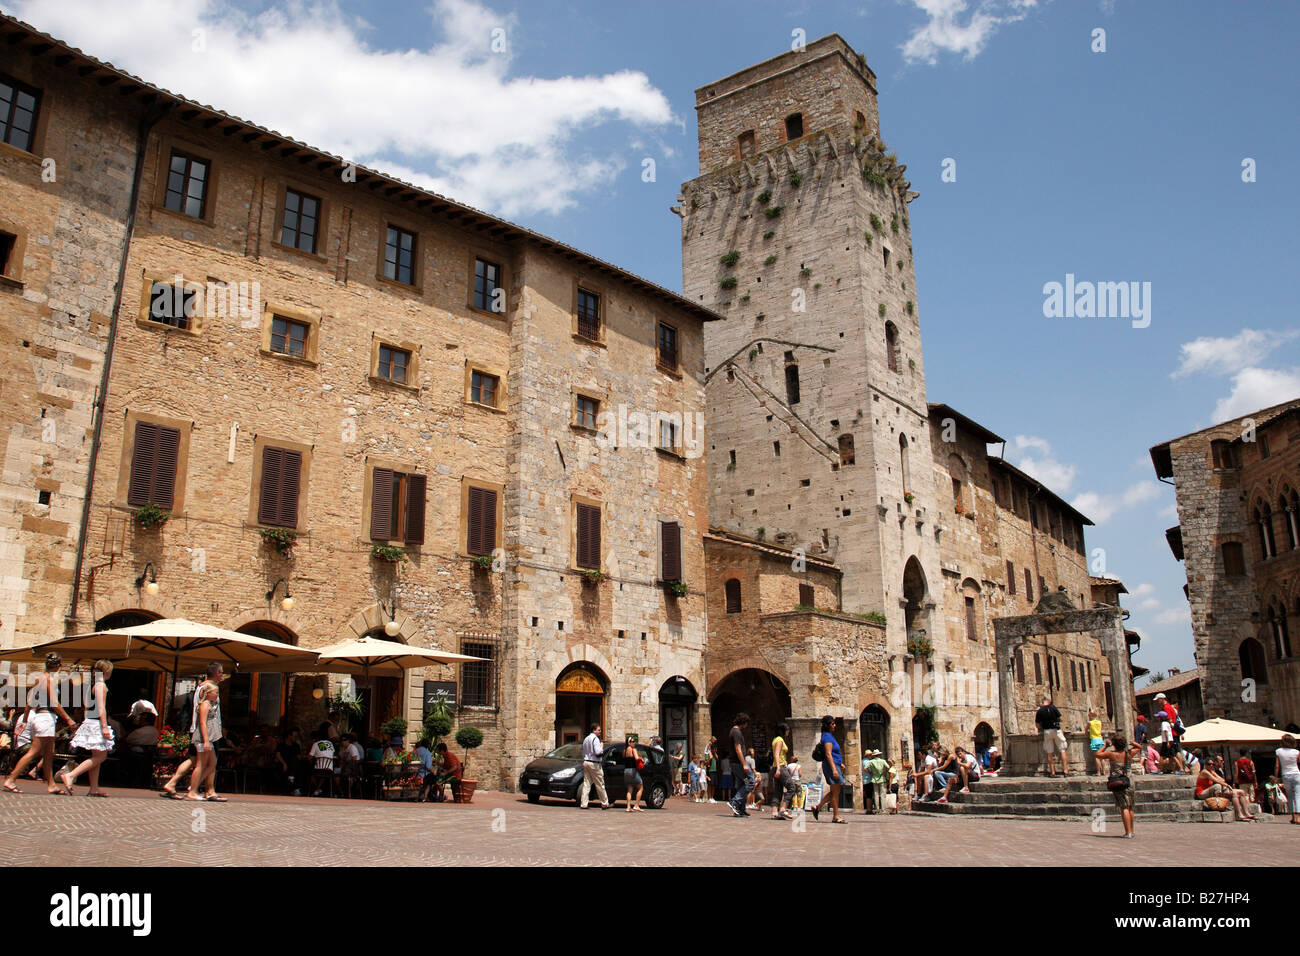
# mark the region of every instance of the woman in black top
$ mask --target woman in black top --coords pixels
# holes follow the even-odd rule
[[[637,764],[640,759],[636,744],[628,738],[623,754],[624,778],[627,794],[626,812],[643,812],[640,803],[643,791],[643,782]]]

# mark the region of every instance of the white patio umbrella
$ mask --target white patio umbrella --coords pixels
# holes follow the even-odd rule
[[[1223,718],[1211,718],[1187,728],[1181,740],[1184,745],[1226,745],[1235,746],[1257,744],[1278,744],[1287,731],[1239,722]]]
[[[407,670],[432,664],[444,664],[480,661],[487,659],[364,636],[315,649],[318,658],[314,664],[304,666],[283,662],[267,669],[292,670],[315,673],[358,674],[369,676],[400,676]]]

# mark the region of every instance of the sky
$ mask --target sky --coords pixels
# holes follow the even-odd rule
[[[1135,660],[1154,671],[1195,666],[1182,566],[1170,553],[1162,532],[1177,523],[1172,486],[1156,481],[1149,446],[1300,394],[1300,334],[1295,287],[1300,248],[1300,135],[1295,98],[1300,86],[1300,4],[1241,0],[868,0],[864,2],[626,3],[472,0],[259,3],[212,0],[0,0],[0,9],[151,82],[546,233],[675,290],[681,289],[680,227],[669,206],[698,171],[693,89],[833,31],[866,56],[878,79],[882,138],[905,164],[918,198],[909,207],[929,400],[947,403],[1008,439],[1004,454],[1095,520],[1086,537],[1098,571],[1124,579],[1132,628],[1144,638]],[[1048,314],[1049,283],[1136,283],[1144,315],[1106,318]]]

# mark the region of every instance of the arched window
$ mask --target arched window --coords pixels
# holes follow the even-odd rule
[[[1273,637],[1276,655],[1279,660],[1291,657],[1291,649],[1286,609],[1284,604],[1276,603],[1269,606],[1267,613],[1267,621]]]
[[[1293,550],[1300,547],[1300,498],[1295,491],[1284,487],[1282,493],[1280,507],[1287,536],[1289,548]]]
[[[1247,638],[1239,645],[1239,657],[1242,679],[1253,679],[1258,684],[1267,684],[1268,680],[1263,647],[1254,638]]]
[[[888,368],[892,371],[899,371],[899,356],[898,333],[897,328],[892,321],[885,323],[885,340]]]
[[[908,492],[909,480],[909,458],[908,443],[905,435],[901,433],[899,437],[900,453],[900,465],[902,482],[905,494]]]
[[[1272,522],[1272,510],[1267,502],[1259,501],[1254,510],[1254,519],[1258,529],[1262,557],[1265,559],[1273,557],[1276,553]]]
[[[839,436],[838,441],[838,445],[840,457],[840,464],[843,466],[855,465],[855,455],[854,436],[851,434],[844,434]]]
[[[855,111],[854,120],[854,127],[856,131],[865,132],[867,123],[865,115],[860,111]]]
[[[738,579],[732,578],[725,581],[725,592],[726,612],[730,614],[733,613],[740,613],[742,609],[741,592],[741,585]]]
[[[785,120],[785,125],[786,137],[788,141],[798,139],[804,135],[803,118],[801,113],[795,113],[788,116]]]

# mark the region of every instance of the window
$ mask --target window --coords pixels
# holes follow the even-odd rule
[[[11,276],[15,275],[17,271],[17,263],[12,261],[17,244],[17,237],[10,233],[0,231],[0,275]]]
[[[1104,683],[1104,694],[1106,710],[1107,719],[1113,718],[1113,704],[1111,683],[1108,681]]]
[[[474,403],[496,408],[499,383],[499,377],[476,370],[471,372],[470,401]]]
[[[178,150],[171,150],[164,200],[164,208],[195,218],[202,219],[206,217],[208,187],[210,176],[210,165],[208,161],[191,156]]]
[[[841,466],[849,466],[855,464],[855,453],[854,436],[851,434],[844,434],[838,437],[838,444]]]
[[[1024,570],[1025,592],[1026,598],[1028,602],[1032,603],[1034,599],[1033,593],[1032,578],[1030,570],[1026,568]]]
[[[1016,594],[1016,581],[1014,565],[1011,561],[1006,561],[1006,573],[1008,593],[1013,596]]]
[[[164,510],[170,510],[174,503],[181,434],[179,429],[138,421],[135,427],[127,500],[128,504],[134,506],[154,505]]]
[[[1286,609],[1284,605],[1273,605],[1268,608],[1267,615],[1267,622],[1273,637],[1276,657],[1279,661],[1292,657]]]
[[[290,189],[286,189],[282,215],[281,244],[287,246],[311,253],[316,252],[321,206],[321,199]]]
[[[1280,510],[1283,515],[1290,549],[1294,550],[1300,547],[1300,495],[1284,487],[1280,502]]]
[[[302,452],[269,446],[262,448],[262,465],[258,511],[258,522],[265,525],[292,528],[297,528],[302,467]]]
[[[1253,680],[1258,684],[1268,684],[1268,678],[1263,647],[1260,643],[1252,638],[1246,638],[1239,647],[1239,657],[1242,680],[1249,679]]]
[[[1038,593],[1040,599],[1047,594],[1047,590],[1044,576],[1040,574],[1038,577]]]
[[[1035,683],[1040,685],[1043,683],[1042,678],[1042,672],[1039,654],[1036,651],[1033,656],[1034,661]]]
[[[680,523],[673,521],[662,521],[660,525],[660,557],[661,569],[660,580],[667,582],[681,582],[683,575],[682,536]]]
[[[601,509],[599,505],[576,503],[576,536],[575,549],[577,567],[584,569],[599,569],[601,565]]]
[[[6,76],[0,76],[0,141],[25,151],[31,151],[35,135],[40,97],[39,91]]]
[[[1079,690],[1078,681],[1078,673],[1075,661],[1071,660],[1070,663],[1070,672],[1071,676],[1072,690],[1076,692]]]
[[[1270,455],[1270,451],[1267,436],[1263,434],[1259,434],[1257,439],[1260,459],[1267,459]]]
[[[598,400],[582,395],[575,395],[575,414],[574,425],[582,428],[595,429],[600,404]]]
[[[464,641],[461,645],[461,653],[470,656],[484,658],[487,660],[466,662],[462,665],[461,678],[461,705],[472,707],[495,707],[495,646],[490,643]]]
[[[801,113],[795,113],[788,116],[785,120],[786,139],[791,140],[798,139],[804,135],[803,122],[803,118]]]
[[[1262,502],[1254,508],[1254,519],[1258,528],[1262,558],[1267,559],[1275,556],[1276,550],[1273,529],[1271,506]]]
[[[803,583],[799,583],[799,595],[798,602],[800,606],[807,607],[815,607],[815,595],[814,588],[811,584]]]
[[[968,639],[973,640],[978,640],[976,621],[976,605],[975,598],[967,595],[964,600],[965,606],[966,631]]]
[[[1243,548],[1240,542],[1226,542],[1221,545],[1225,576],[1232,577],[1245,575],[1246,571]]]
[[[1023,648],[1018,647],[1015,651],[1015,660],[1016,678],[1018,682],[1023,684],[1025,681],[1025,669],[1023,652]]]
[[[408,545],[423,544],[425,529],[425,507],[427,480],[425,475],[399,472],[388,468],[375,467],[372,473],[370,538],[379,541],[399,541]]]
[[[504,290],[501,286],[501,266],[480,258],[475,258],[474,264],[473,307],[499,314],[505,313],[505,297]]]
[[[726,613],[730,614],[735,613],[740,613],[742,609],[741,585],[738,579],[733,578],[727,580],[724,587],[725,593],[725,603]]]
[[[739,152],[741,160],[749,160],[753,155],[756,148],[756,139],[754,130],[748,130],[740,134],[738,141]]]
[[[674,327],[661,323],[658,326],[658,363],[660,367],[675,371],[678,367],[677,331]]]
[[[410,365],[411,355],[409,351],[381,344],[379,348],[379,353],[377,369],[377,377],[400,384],[405,384],[407,380],[407,370]]]
[[[416,282],[416,250],[417,246],[415,234],[396,226],[387,225],[384,259],[384,277],[405,284],[414,286]]]
[[[272,317],[271,328],[270,351],[277,354],[301,358],[306,358],[306,345],[310,330],[307,324],[276,315]]]
[[[191,329],[198,306],[197,289],[189,286],[182,282],[174,284],[167,282],[156,281],[151,284],[147,316],[148,320],[180,329]]]
[[[1220,439],[1211,442],[1211,449],[1214,468],[1231,469],[1240,468],[1239,446],[1228,440]]]
[[[678,423],[666,415],[659,418],[659,449],[673,453],[678,443]]]
[[[601,330],[600,296],[596,293],[579,288],[577,292],[577,334],[593,341],[599,341]]]
[[[962,480],[958,477],[952,477],[951,480],[953,496],[955,502],[957,506],[961,506],[963,497],[962,492]]]
[[[497,546],[497,528],[498,494],[495,490],[472,485],[467,488],[467,506],[466,523],[467,531],[466,550],[468,554],[478,556],[491,555]]]
[[[794,364],[785,366],[785,381],[787,396],[787,401],[789,405],[794,405],[799,403],[800,399],[800,386],[798,365]]]
[[[889,370],[897,372],[899,368],[899,355],[898,332],[897,327],[891,322],[886,322],[885,329],[886,356]]]

